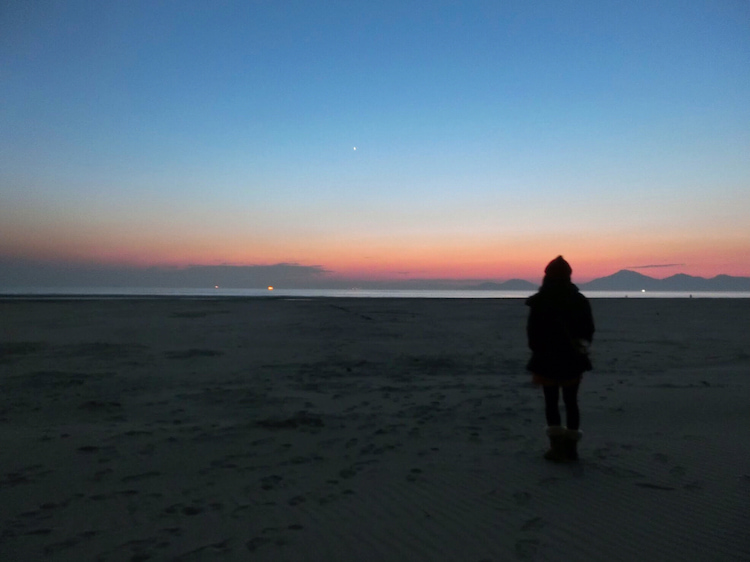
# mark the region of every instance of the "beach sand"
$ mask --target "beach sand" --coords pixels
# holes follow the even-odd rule
[[[522,300],[302,299],[194,299],[57,301],[4,300],[0,308],[0,560],[130,561],[161,560],[347,561],[656,560],[750,560],[750,524],[750,299],[631,299],[591,301],[597,326],[593,350],[594,371],[586,375],[580,392],[583,437],[578,464],[546,463],[543,398],[526,373],[525,308]]]

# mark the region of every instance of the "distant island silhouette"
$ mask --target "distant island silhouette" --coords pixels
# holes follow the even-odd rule
[[[672,291],[741,292],[750,291],[750,277],[740,277],[725,275],[718,275],[711,278],[707,278],[682,274],[678,274],[662,279],[654,278],[631,270],[623,269],[611,275],[595,279],[586,283],[578,283],[579,289],[593,291]],[[533,290],[539,286],[526,280],[512,279],[502,283],[486,282],[470,287],[479,290]]]

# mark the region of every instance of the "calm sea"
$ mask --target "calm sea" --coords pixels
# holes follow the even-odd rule
[[[0,299],[35,298],[102,299],[178,297],[182,298],[251,297],[311,298],[322,297],[345,298],[408,298],[517,299],[526,298],[536,291],[454,290],[378,290],[356,289],[254,289],[194,288],[179,289],[169,288],[32,288],[0,289]],[[655,291],[582,291],[588,298],[750,298],[750,292],[705,292]]]

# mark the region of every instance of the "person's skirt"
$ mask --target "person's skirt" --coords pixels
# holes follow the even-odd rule
[[[572,378],[557,379],[557,378],[548,377],[532,373],[532,380],[533,384],[541,386],[562,386],[560,387],[579,385],[582,379],[582,375]]]

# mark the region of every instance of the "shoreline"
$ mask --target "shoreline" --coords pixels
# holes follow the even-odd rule
[[[134,301],[183,300],[218,300],[235,301],[276,300],[394,300],[404,301],[413,300],[449,300],[454,301],[469,300],[526,300],[533,292],[499,296],[478,294],[474,296],[457,295],[451,296],[429,294],[424,296],[392,296],[390,291],[384,291],[382,295],[346,295],[285,294],[279,290],[279,294],[248,295],[196,294],[175,294],[171,295],[159,294],[125,294],[113,293],[91,294],[65,293],[51,293],[37,294],[33,293],[5,294],[0,293],[0,302],[23,301],[101,301],[130,300]],[[660,293],[614,292],[583,292],[589,300],[693,300],[737,300],[750,299],[750,293],[740,292],[674,292],[670,294]],[[425,293],[435,293],[435,291],[425,291]]]

